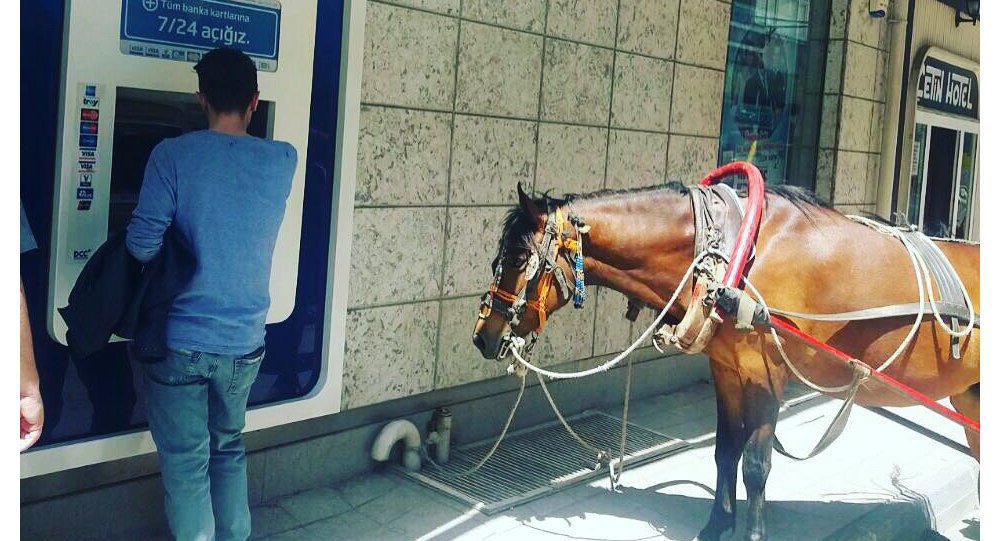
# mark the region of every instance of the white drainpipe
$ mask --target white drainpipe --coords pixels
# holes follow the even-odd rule
[[[404,440],[405,448],[403,459],[403,466],[410,471],[419,471],[421,464],[419,452],[421,438],[418,430],[412,422],[405,420],[395,420],[386,425],[379,433],[372,448],[372,458],[377,461],[384,462],[388,460],[391,449],[400,439]]]
[[[413,423],[407,420],[395,420],[386,425],[379,433],[372,447],[372,458],[377,461],[384,462],[388,460],[392,448],[399,440],[404,440],[405,448],[403,458],[403,466],[410,471],[418,471],[421,466],[420,448],[421,444],[421,437],[419,431]],[[434,431],[427,435],[427,445],[435,447],[435,459],[438,464],[444,464],[448,462],[450,453],[450,438],[452,426],[452,413],[446,408],[440,408],[434,414]]]

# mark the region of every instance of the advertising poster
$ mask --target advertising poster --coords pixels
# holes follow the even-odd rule
[[[752,161],[762,172],[769,183],[780,183],[785,180],[791,129],[795,61],[796,41],[784,35],[790,29],[776,17],[761,18],[750,8],[734,3],[734,23],[731,28],[729,58],[724,96],[721,141],[721,163],[748,159],[754,141],[756,146]]]

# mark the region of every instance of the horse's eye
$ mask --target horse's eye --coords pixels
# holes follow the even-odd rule
[[[526,264],[528,260],[527,254],[519,254],[510,256],[507,260],[507,264],[515,268],[522,269]]]

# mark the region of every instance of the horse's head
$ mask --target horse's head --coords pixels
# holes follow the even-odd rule
[[[534,200],[525,193],[518,184],[519,205],[510,211],[505,222],[496,258],[493,262],[494,276],[488,291],[483,295],[478,319],[473,332],[472,341],[486,359],[501,359],[506,355],[512,336],[522,337],[542,330],[547,316],[567,303],[574,293],[573,267],[569,264],[575,254],[577,228],[570,224],[564,202],[545,198]]]

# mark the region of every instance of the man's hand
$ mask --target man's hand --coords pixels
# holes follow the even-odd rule
[[[36,392],[32,394],[22,395],[20,399],[20,451],[22,452],[26,450],[36,443],[40,436],[42,431],[44,418],[44,411],[41,394]]]

